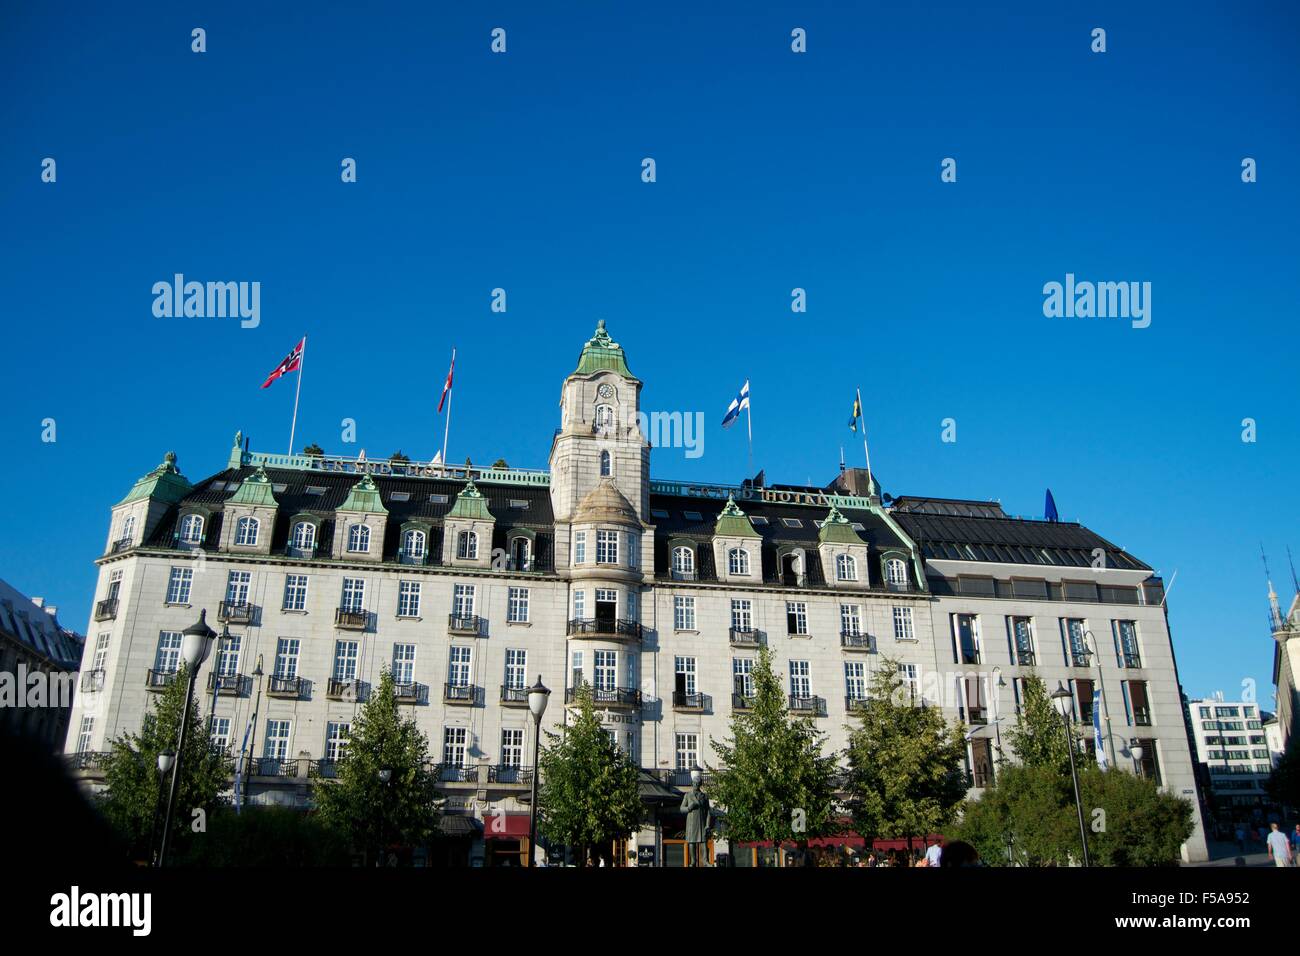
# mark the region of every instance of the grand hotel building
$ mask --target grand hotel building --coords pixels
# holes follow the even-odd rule
[[[728,736],[731,713],[746,706],[757,649],[766,644],[788,687],[790,709],[813,717],[832,749],[841,750],[874,668],[893,659],[916,696],[970,726],[967,768],[975,792],[991,781],[1004,725],[1013,720],[1028,669],[1075,692],[1079,719],[1090,723],[1095,689],[1101,689],[1106,751],[1112,760],[1199,804],[1161,581],[1145,563],[1078,524],[1013,519],[992,503],[915,497],[883,499],[863,471],[843,469],[827,487],[687,485],[650,478],[650,447],[637,426],[641,385],[601,323],[563,384],[560,418],[545,471],[255,453],[237,435],[224,469],[195,483],[182,476],[171,454],[112,508],[69,740],[82,752],[71,759],[93,785],[99,754],[121,731],[137,729],[152,697],[174,677],[182,632],[204,609],[227,634],[200,673],[204,715],[215,708],[214,733],[238,755],[253,713],[248,800],[305,804],[317,779],[329,776],[360,703],[386,667],[395,676],[400,700],[430,739],[447,799],[443,830],[463,836],[475,862],[517,854],[526,831],[532,731],[525,689],[540,674],[554,692],[543,726],[563,722],[577,681],[590,682],[608,730],[641,766],[648,821],[626,850],[644,863],[681,861],[679,801],[691,767],[715,758],[708,741]],[[1189,861],[1207,856],[1198,807],[1196,832],[1183,851]],[[505,829],[482,826],[505,810]]]

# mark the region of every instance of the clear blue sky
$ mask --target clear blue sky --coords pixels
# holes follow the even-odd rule
[[[274,4],[7,5],[0,15],[0,257],[5,339],[0,577],[62,606],[65,624],[84,629],[110,506],[171,448],[192,480],[220,470],[237,427],[261,450],[285,449],[294,382],[259,391],[261,380],[303,333],[310,335],[297,444],[315,440],[331,452],[431,456],[442,438],[434,407],[453,343],[460,353],[450,457],[544,466],[561,383],[599,317],[626,348],[649,409],[705,412],[705,455],[656,452],[656,476],[737,482],[748,472],[743,429],[720,432],[719,418],[745,377],[752,381],[756,456],[772,481],[829,481],[843,446],[854,464],[862,449],[845,427],[854,385],[864,391],[874,466],[889,493],[1000,499],[1009,512],[1038,517],[1049,485],[1065,519],[1079,519],[1173,578],[1172,624],[1186,691],[1236,693],[1248,677],[1271,706],[1271,645],[1265,624],[1262,540],[1285,600],[1291,595],[1284,547],[1300,548],[1295,499],[1300,452],[1296,410],[1298,18],[1293,4],[1022,4],[997,12],[982,4],[955,5],[739,4],[566,5]],[[1070,272],[1083,279],[1151,281],[1153,324],[1043,318],[1041,286]],[[179,271],[191,279],[261,281],[261,324],[153,317],[151,286]],[[358,446],[340,444],[342,418],[358,421]],[[507,289],[508,313],[489,312],[490,289]],[[792,288],[808,289],[807,315],[789,311]],[[808,30],[808,54],[790,52],[791,28]],[[341,158],[358,160],[358,183],[340,183]],[[507,29],[507,54],[489,52],[491,28]],[[958,160],[958,183],[939,182],[942,158]],[[1240,182],[1245,156],[1258,159],[1259,183]],[[1090,30],[1106,28],[1108,52],[1090,53]],[[57,159],[57,184],[40,183],[42,158]],[[207,29],[208,53],[189,51],[194,26]],[[658,183],[639,180],[645,156],[657,159]],[[942,419],[957,420],[957,443],[940,442]],[[1258,442],[1241,442],[1244,417],[1258,420]],[[40,441],[45,417],[57,420],[57,443]]]

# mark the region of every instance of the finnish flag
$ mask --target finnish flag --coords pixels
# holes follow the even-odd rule
[[[749,383],[747,379],[738,395],[730,404],[721,424],[724,429],[730,427],[739,417],[742,410],[748,410],[750,406]]]

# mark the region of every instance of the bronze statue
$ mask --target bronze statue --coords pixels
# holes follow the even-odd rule
[[[711,805],[708,797],[700,788],[700,775],[698,771],[692,773],[692,789],[684,795],[680,809],[686,816],[687,866],[700,866],[700,854],[707,842],[711,819]]]

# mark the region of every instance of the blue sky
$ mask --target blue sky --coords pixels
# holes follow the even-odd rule
[[[1294,495],[1300,452],[1296,407],[1298,16],[1292,5],[1016,4],[858,10],[855,4],[545,5],[314,4],[296,12],[265,4],[8,5],[0,15],[0,269],[9,353],[0,385],[8,466],[0,470],[0,578],[62,606],[64,623],[84,629],[110,505],[171,448],[192,480],[220,470],[237,427],[261,450],[285,450],[294,382],[257,386],[301,334],[310,335],[298,435],[333,452],[433,456],[443,429],[434,409],[452,344],[460,349],[450,457],[544,466],[561,383],[599,317],[627,350],[647,409],[705,412],[705,455],[656,451],[656,477],[736,482],[748,473],[743,429],[721,432],[717,422],[744,378],[752,380],[756,459],[773,481],[829,481],[844,450],[858,464],[862,447],[845,427],[854,386],[863,388],[874,466],[888,493],[999,499],[1009,513],[1040,517],[1044,487],[1052,487],[1063,518],[1080,520],[1173,578],[1170,616],[1185,689],[1194,696],[1256,680],[1266,708],[1272,692],[1260,543],[1288,600],[1287,544],[1300,550]],[[1152,323],[1043,317],[1042,286],[1070,272],[1085,280],[1152,282]],[[180,272],[192,279],[260,281],[261,322],[153,317],[151,286]],[[341,419],[356,419],[358,445],[341,444]],[[790,52],[792,28],[807,29],[808,53]],[[1241,183],[1242,158],[1258,160],[1258,183]],[[790,312],[792,288],[807,289],[808,313]],[[507,30],[507,53],[489,52],[492,28]],[[340,182],[342,158],[357,159],[358,182]],[[1107,29],[1107,53],[1090,52],[1092,28]],[[488,310],[494,287],[507,289],[508,312]],[[957,183],[939,182],[944,157],[957,159]],[[207,53],[190,52],[193,27],[207,29]],[[57,183],[39,181],[44,157],[57,159]],[[642,158],[656,159],[658,182],[641,182]],[[42,419],[56,419],[57,442],[42,443]],[[957,442],[941,442],[943,419],[956,419]],[[1240,440],[1245,417],[1257,420],[1257,442]]]

